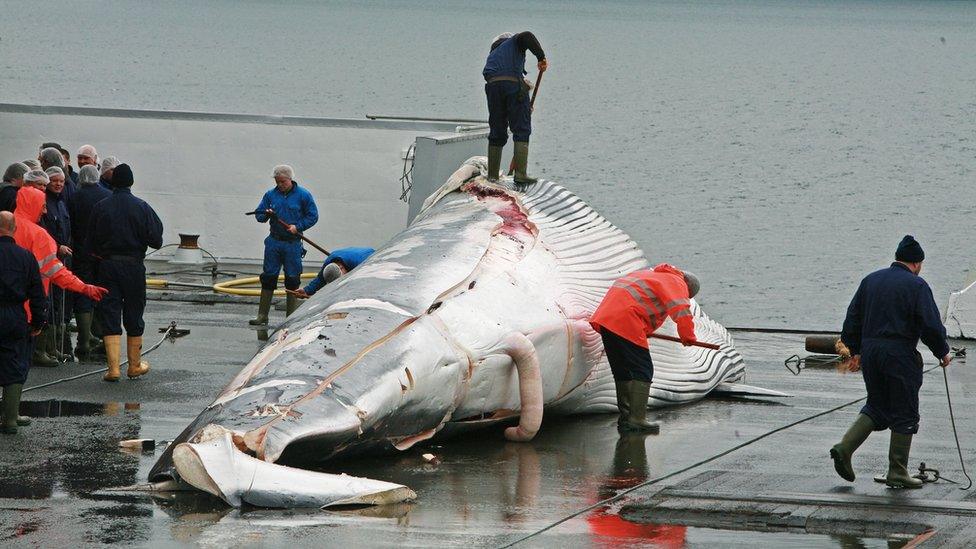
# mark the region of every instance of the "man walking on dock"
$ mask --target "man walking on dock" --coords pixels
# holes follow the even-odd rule
[[[508,127],[512,130],[514,146],[515,182],[525,184],[536,183],[535,179],[527,176],[527,166],[529,139],[531,132],[531,108],[528,90],[529,86],[525,82],[525,52],[529,49],[537,59],[539,73],[545,72],[549,66],[546,56],[538,40],[533,33],[526,31],[517,34],[509,33],[500,34],[493,40],[483,71],[489,115],[488,179],[493,181],[498,179],[502,150],[508,139]]]
[[[318,220],[318,211],[311,193],[294,181],[294,171],[289,165],[278,165],[273,169],[274,188],[267,191],[256,209],[255,219],[261,223],[270,222],[270,234],[265,240],[263,271],[260,276],[261,290],[258,315],[249,324],[258,326],[267,324],[271,304],[280,271],[284,269],[286,290],[298,290],[301,280],[303,249],[300,234],[315,225]],[[286,298],[286,315],[290,315],[298,306],[297,296],[290,292]]]
[[[922,356],[916,349],[920,339],[940,361],[941,367],[946,367],[951,359],[945,329],[929,285],[919,276],[925,256],[920,244],[910,235],[906,235],[897,247],[895,261],[889,267],[870,274],[862,280],[848,309],[841,337],[842,341],[851,351],[854,367],[861,369],[867,392],[867,401],[854,423],[842,438],[830,451],[837,473],[847,481],[855,481],[851,460],[855,450],[863,443],[872,431],[890,429],[889,466],[885,481],[890,488],[920,488],[924,482],[912,477],[907,468],[913,435],[917,433],[919,420],[918,397],[923,375]]]

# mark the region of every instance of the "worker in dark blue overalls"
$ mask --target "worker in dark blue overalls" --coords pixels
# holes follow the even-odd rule
[[[261,292],[258,316],[248,322],[252,325],[267,325],[271,303],[280,271],[284,268],[286,290],[298,290],[300,283],[304,251],[300,235],[318,222],[318,211],[312,195],[294,180],[294,170],[286,164],[274,167],[273,176],[276,186],[266,192],[256,210],[256,220],[262,223],[270,221],[270,234],[265,240],[263,271],[260,276]],[[289,292],[286,299],[286,316],[291,314],[298,307],[297,296]]]
[[[525,51],[530,50],[537,59],[539,73],[546,71],[549,65],[544,52],[534,33],[526,31],[517,34],[503,33],[493,40],[483,71],[489,115],[488,179],[498,180],[502,151],[508,139],[508,127],[512,130],[514,146],[514,160],[515,166],[514,179],[516,183],[536,183],[535,179],[527,175],[528,148],[531,131],[531,108],[528,90],[529,86],[525,81]]]
[[[854,482],[855,476],[851,462],[852,454],[866,439],[872,431],[890,429],[889,466],[886,477],[876,477],[894,488],[920,488],[923,482],[911,476],[907,468],[913,435],[917,433],[919,421],[918,396],[923,374],[921,354],[916,349],[920,339],[939,360],[942,367],[946,367],[951,359],[945,328],[928,284],[919,275],[925,255],[920,245],[910,234],[901,240],[896,252],[896,261],[887,268],[872,273],[863,279],[848,309],[841,338],[852,354],[852,369],[861,369],[867,392],[867,401],[854,423],[843,437],[830,451],[837,473],[846,480]]]
[[[368,247],[348,247],[334,250],[325,260],[322,267],[316,277],[303,288],[298,290],[285,290],[291,295],[304,299],[313,295],[323,287],[357,267],[376,251]]]
[[[16,223],[14,215],[8,211],[0,211],[0,276],[0,385],[3,389],[0,419],[0,432],[7,434],[16,434],[19,426],[29,424],[29,418],[19,416],[19,407],[21,392],[31,364],[31,339],[40,333],[45,324],[47,316],[47,302],[37,261],[31,252],[17,245],[13,238]]]
[[[134,379],[149,372],[149,365],[141,360],[144,325],[143,314],[146,302],[146,275],[144,260],[147,248],[159,249],[162,245],[163,225],[157,214],[148,204],[130,193],[134,180],[132,171],[127,164],[120,164],[114,169],[111,181],[113,188],[112,195],[97,203],[92,212],[85,245],[97,262],[95,275],[99,285],[108,289],[108,294],[98,303],[97,310],[104,334],[103,340],[109,369],[103,379],[112,383],[120,379],[120,356],[122,328],[125,328],[128,366],[127,376]]]

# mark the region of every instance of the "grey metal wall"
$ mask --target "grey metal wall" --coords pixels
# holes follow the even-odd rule
[[[201,245],[221,258],[259,260],[267,228],[242,215],[256,206],[262,194],[273,185],[271,173],[275,164],[284,163],[294,166],[297,181],[313,192],[320,211],[320,222],[306,234],[327,248],[354,245],[379,245],[407,224],[408,206],[399,199],[405,152],[419,135],[437,139],[458,136],[456,123],[310,118],[7,105],[0,105],[0,164],[36,156],[40,142],[56,141],[73,153],[83,143],[94,144],[102,157],[113,154],[132,166],[136,181],[132,191],[152,204],[165,222],[165,242],[178,242],[177,232],[202,233]],[[438,185],[469,155],[469,150],[435,149],[434,169],[427,166],[423,153],[417,159],[422,186]],[[314,264],[321,259],[320,253],[310,249],[307,261]],[[425,177],[442,177],[435,185]]]

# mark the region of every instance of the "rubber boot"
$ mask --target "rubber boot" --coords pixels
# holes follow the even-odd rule
[[[618,430],[624,432],[634,432],[652,434],[657,434],[660,430],[660,425],[653,423],[649,423],[646,419],[647,404],[649,399],[650,383],[639,381],[624,381],[629,408],[629,414],[627,420],[618,425]]]
[[[22,384],[13,384],[3,387],[2,408],[2,414],[0,414],[0,432],[7,434],[16,434],[18,431],[19,418],[18,413],[22,388]]]
[[[627,395],[627,387],[625,381],[615,380],[616,398],[619,412],[618,423],[618,428],[626,422],[630,415],[630,406]]]
[[[538,180],[527,175],[527,169],[529,142],[514,142],[514,159],[515,165],[514,182],[521,184],[534,184]]]
[[[297,309],[299,305],[297,296],[291,294],[287,294],[286,299],[286,317],[291,316],[292,313]]]
[[[876,427],[870,417],[864,414],[859,414],[855,421],[850,427],[842,438],[841,442],[833,446],[830,451],[830,455],[833,459],[835,470],[840,477],[850,482],[855,481],[855,473],[853,469],[851,460],[854,453]]]
[[[108,370],[103,377],[103,380],[109,382],[117,382],[120,378],[120,364],[121,342],[121,335],[105,335],[103,339],[106,355]]]
[[[53,359],[59,364],[64,362],[64,357],[57,351],[58,332],[58,325],[52,324],[47,327],[48,329],[45,333],[45,351],[48,356]]]
[[[924,485],[924,481],[912,477],[908,470],[908,463],[913,435],[909,434],[903,434],[892,432],[891,435],[889,449],[889,466],[886,479],[886,486],[893,488],[904,488],[915,489],[920,488]]]
[[[498,181],[503,149],[503,147],[489,145],[488,150],[488,168],[487,177],[489,181],[494,182]]]
[[[52,325],[46,325],[41,332],[35,339],[34,344],[34,351],[32,357],[32,367],[57,367],[60,363],[53,357],[47,354],[49,333],[53,331]]]
[[[253,326],[263,325],[267,325],[268,321],[268,317],[274,293],[274,289],[268,289],[262,288],[260,296],[260,299],[257,317],[249,321],[249,324]]]
[[[149,364],[142,360],[141,352],[143,339],[143,336],[127,336],[126,339],[128,365],[127,373],[127,377],[133,379],[142,376],[149,372],[150,368]]]
[[[91,352],[91,337],[92,312],[76,313],[76,318],[78,338],[77,345],[74,352],[79,361],[87,361]]]
[[[58,361],[63,363],[73,361],[73,356],[71,353],[71,347],[70,336],[67,334],[66,325],[62,323],[54,325],[54,333],[48,354],[57,357]]]

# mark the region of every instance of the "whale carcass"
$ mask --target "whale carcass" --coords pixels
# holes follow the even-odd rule
[[[427,202],[415,221],[351,273],[322,290],[291,316],[206,410],[178,437],[150,472],[150,481],[178,480],[214,494],[233,505],[282,507],[391,502],[413,497],[409,488],[384,482],[309,471],[336,456],[381,449],[405,449],[437,435],[519,420],[505,435],[512,440],[529,440],[539,428],[543,413],[616,412],[614,386],[599,337],[586,321],[610,285],[626,273],[649,266],[638,245],[569,191],[547,180],[517,191],[510,183],[490,184],[483,176],[483,158],[466,162]],[[735,384],[744,376],[744,364],[728,332],[693,304],[697,338],[721,346],[717,351],[656,341],[651,347],[655,370],[650,406],[665,406],[694,401],[713,391],[748,393],[761,390]],[[660,332],[675,334],[675,326],[669,319]]]

